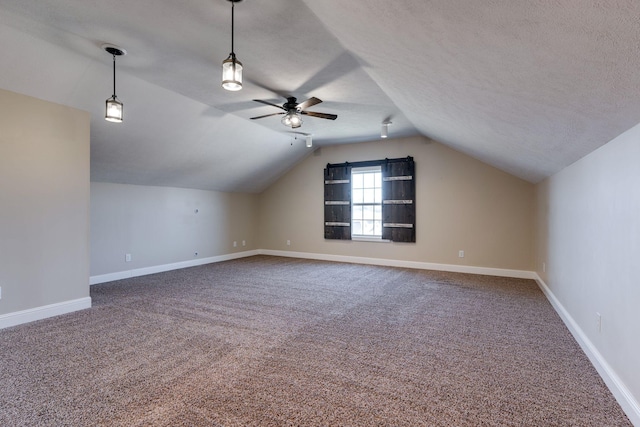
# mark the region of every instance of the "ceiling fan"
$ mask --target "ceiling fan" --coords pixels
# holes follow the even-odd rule
[[[293,128],[298,128],[303,124],[301,115],[306,115],[314,117],[332,120],[335,120],[338,116],[334,114],[321,113],[317,112],[306,111],[307,108],[322,102],[319,98],[312,97],[301,103],[297,103],[297,99],[294,97],[287,97],[287,102],[281,106],[267,101],[254,99],[254,101],[275,107],[284,111],[250,118],[253,120],[278,115],[284,115],[281,121],[284,125]]]

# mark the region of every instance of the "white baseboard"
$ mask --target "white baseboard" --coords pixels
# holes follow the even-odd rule
[[[135,269],[106,274],[93,276],[90,277],[90,285],[93,285],[118,280],[152,274],[190,267],[230,260],[252,256],[260,254],[258,250],[253,250],[249,251],[239,252],[211,257],[160,265]]]
[[[640,405],[622,381],[595,346],[588,338],[584,332],[556,297],[548,286],[536,273],[535,278],[536,282],[574,337],[595,368],[626,414],[634,426],[640,426]]]
[[[503,269],[460,265],[455,265],[410,261],[363,257],[336,255],[288,251],[268,250],[259,250],[259,254],[268,255],[329,261],[398,267],[442,271],[455,272],[506,277],[529,279],[535,279],[538,275],[531,271]]]
[[[91,297],[86,297],[78,299],[62,302],[34,308],[6,314],[0,315],[0,329],[14,326],[68,313],[80,310],[91,308]]]

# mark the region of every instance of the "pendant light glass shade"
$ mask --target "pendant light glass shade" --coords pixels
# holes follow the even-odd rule
[[[223,61],[222,70],[222,87],[227,90],[232,91],[237,91],[242,89],[242,72],[243,68],[242,63],[235,58],[235,54],[231,53],[227,59]]]
[[[307,148],[311,148],[312,146],[312,135],[306,135],[306,146]]]
[[[119,123],[123,121],[123,104],[117,99],[115,95],[113,97],[106,100],[106,109],[105,120],[113,122]]]
[[[301,116],[295,111],[291,111],[284,115],[284,116],[281,121],[285,126],[288,126],[292,128],[297,128],[301,126],[303,122]]]
[[[232,12],[231,35],[231,52],[226,60],[224,60],[222,66],[222,86],[225,90],[234,91],[238,91],[242,89],[242,73],[243,67],[241,62],[237,60],[234,51],[234,4],[242,0],[229,0],[232,4]]]

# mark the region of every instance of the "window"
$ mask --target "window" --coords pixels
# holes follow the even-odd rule
[[[382,174],[380,165],[372,167],[358,168],[352,168],[351,177],[351,231],[352,237],[367,237],[382,238]]]
[[[350,240],[354,238],[362,237],[400,242],[416,242],[415,179],[415,165],[412,157],[337,164],[328,164],[324,171],[324,239]]]

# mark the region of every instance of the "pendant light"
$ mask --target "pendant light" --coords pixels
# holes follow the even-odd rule
[[[113,56],[113,93],[112,97],[106,100],[105,120],[112,122],[119,123],[123,122],[123,103],[118,100],[116,96],[116,56],[121,56],[126,55],[126,51],[116,46],[108,44],[105,44],[101,47],[107,52]]]
[[[231,44],[231,52],[226,60],[224,60],[222,66],[222,87],[227,90],[232,91],[237,91],[242,89],[242,73],[243,67],[241,62],[237,60],[234,51],[234,6],[236,2],[239,2],[243,0],[227,0],[232,3]]]

